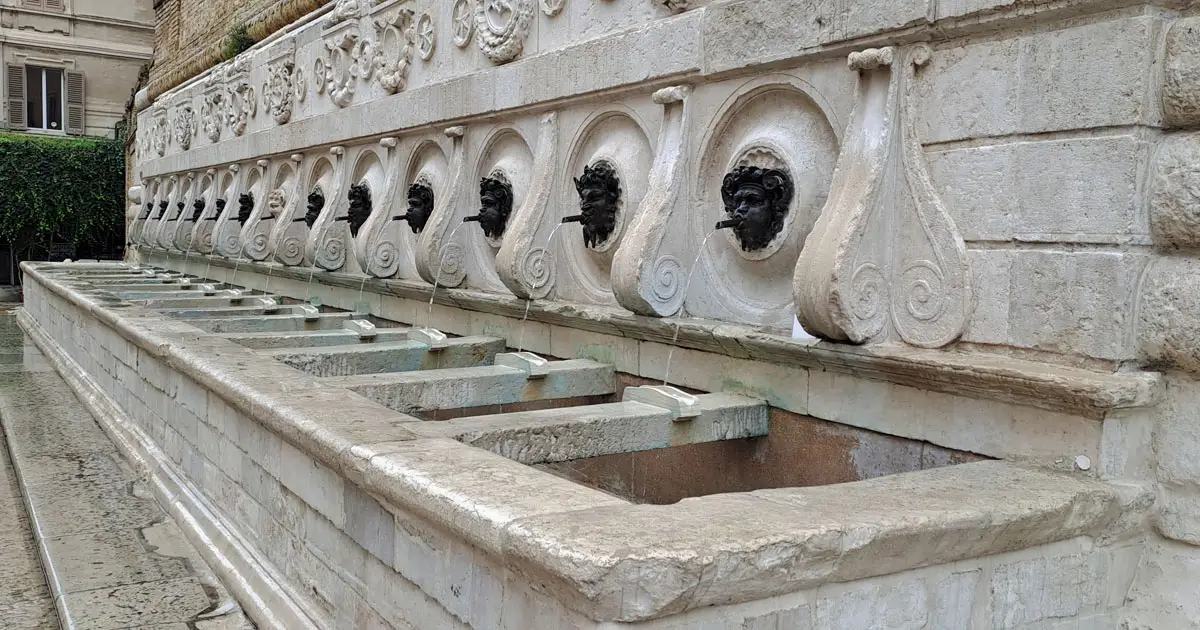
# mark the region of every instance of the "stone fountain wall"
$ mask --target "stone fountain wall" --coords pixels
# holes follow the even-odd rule
[[[315,277],[330,302],[354,309],[363,297],[377,315],[413,323],[434,282],[446,289],[436,311],[440,328],[463,334],[486,324],[510,330],[529,297],[548,354],[559,338],[563,357],[605,344],[637,376],[660,376],[670,329],[646,319],[688,315],[677,382],[709,391],[748,388],[787,410],[996,457],[1034,460],[1158,494],[1148,549],[1129,599],[1130,627],[1183,627],[1200,623],[1200,605],[1172,584],[1193,582],[1200,569],[1200,444],[1198,396],[1200,199],[1200,19],[1189,3],[1106,0],[1043,2],[877,0],[849,3],[815,0],[514,0],[398,1],[339,0],[231,61],[157,98],[139,113],[136,188],[130,191],[129,236],[141,261],[304,296],[303,277]],[[721,183],[741,166],[786,172],[790,196],[765,246],[748,250],[731,229],[705,237],[727,214]],[[576,178],[603,161],[620,181],[611,234],[589,244],[578,225],[553,226],[580,211]],[[461,222],[478,211],[482,179],[507,183],[512,207],[501,236]],[[420,233],[394,218],[411,211],[408,194],[417,183],[433,192],[432,212]],[[795,318],[823,343],[789,340]],[[350,186],[367,186],[371,204],[351,206]]]

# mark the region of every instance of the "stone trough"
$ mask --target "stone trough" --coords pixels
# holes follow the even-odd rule
[[[878,618],[922,620],[937,627],[966,627],[982,590],[1033,588],[1060,601],[1073,619],[1104,619],[1132,577],[1120,567],[1140,548],[1127,537],[1144,497],[1095,480],[898,440],[856,435],[859,451],[872,441],[884,451],[834,486],[815,481],[796,488],[782,473],[753,477],[763,458],[796,457],[807,443],[837,444],[853,430],[813,425],[808,437],[788,438],[796,419],[749,394],[664,388],[603,361],[505,353],[506,339],[484,335],[450,336],[436,345],[410,340],[412,322],[380,321],[372,341],[340,326],[357,321],[352,313],[320,313],[321,328],[305,329],[304,315],[187,318],[116,297],[64,265],[26,264],[26,308],[19,321],[172,508],[187,516],[191,538],[205,543],[208,559],[261,628],[357,627],[364,613],[414,627],[563,628],[801,627],[813,615],[847,615],[867,596]],[[217,330],[217,322],[242,325],[255,321],[276,322],[278,330]],[[704,468],[719,467],[718,483]]]

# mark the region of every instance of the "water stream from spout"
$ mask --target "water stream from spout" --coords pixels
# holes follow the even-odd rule
[[[690,285],[697,266],[706,249],[706,244],[713,235],[721,229],[732,226],[721,223],[709,232],[703,240],[690,268],[683,288],[682,299],[679,312],[676,317],[676,323],[668,354],[663,381],[664,386],[668,384],[671,365],[679,334]]]
[[[455,226],[446,240],[441,249],[439,257],[437,270],[435,272],[435,278],[427,310],[427,326],[432,328],[432,309],[439,284],[441,272],[450,246],[454,242],[454,238],[458,231],[466,222],[464,221]]]
[[[546,243],[543,249],[544,252],[543,257],[544,264],[549,265],[553,263],[551,246],[558,231],[564,224],[562,221],[555,225],[547,239]],[[532,298],[527,298],[523,316],[521,321],[517,351],[521,352],[523,349],[525,334],[526,323],[529,315]]]

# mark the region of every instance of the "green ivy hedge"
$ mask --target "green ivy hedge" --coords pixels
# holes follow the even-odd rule
[[[18,260],[36,259],[47,254],[52,244],[63,244],[94,251],[110,249],[113,242],[122,242],[124,226],[124,163],[123,143],[118,139],[48,137],[0,132],[0,241],[11,245]]]

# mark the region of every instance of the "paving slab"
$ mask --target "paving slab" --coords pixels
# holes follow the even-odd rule
[[[40,371],[24,363],[11,366],[21,371],[0,374],[0,424],[3,428],[3,465],[11,458],[13,471],[0,467],[0,590],[0,628],[56,628],[61,617],[64,627],[109,630],[143,627],[238,629],[253,627],[180,530],[156,502],[98,424],[57,373]],[[0,315],[0,330],[11,319]],[[25,343],[17,340],[0,340],[2,344]]]

